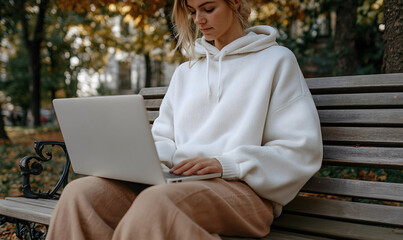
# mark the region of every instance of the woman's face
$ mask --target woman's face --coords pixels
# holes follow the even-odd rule
[[[187,4],[189,12],[190,12],[194,22],[208,41],[214,41],[214,45],[219,49],[222,49],[224,46],[243,35],[243,30],[241,25],[231,9],[224,0],[187,0]],[[233,0],[236,7],[239,8],[240,2],[239,0]]]

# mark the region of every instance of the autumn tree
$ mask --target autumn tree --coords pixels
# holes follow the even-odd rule
[[[31,108],[34,119],[34,126],[40,126],[40,118],[41,80],[41,48],[44,38],[44,30],[45,14],[48,9],[50,0],[40,0],[36,1],[26,0],[16,0],[14,1],[7,1],[2,3],[2,7],[0,20],[15,31],[19,24],[21,25],[21,39],[28,53],[30,80],[30,84],[29,93],[31,97]]]
[[[403,1],[399,0],[384,0],[385,12],[385,34],[384,32],[385,49],[383,61],[383,68],[386,73],[394,73],[403,72]]]
[[[251,19],[252,24],[268,24],[278,28],[280,33],[278,41],[293,50],[299,59],[303,68],[307,65],[316,65],[316,74],[327,75],[343,75],[381,73],[383,45],[382,41],[383,27],[383,0],[362,0],[358,1],[350,0],[292,0],[288,1],[278,0],[258,0],[250,2],[252,9]],[[154,37],[162,40],[171,31],[171,35],[165,43],[172,40],[172,24],[169,19],[169,14],[172,8],[172,1],[123,1],[113,0],[77,1],[59,0],[64,7],[77,11],[88,11],[92,8],[107,8],[113,5],[126,21],[130,15],[135,25],[136,33],[130,41],[137,47],[126,48],[126,50],[145,55],[147,61],[150,55],[149,47],[155,49],[161,46],[160,41],[153,41]],[[327,24],[328,32],[326,36],[320,35],[322,24]],[[386,30],[393,22],[394,26],[400,26],[401,18],[386,24]],[[385,2],[385,9],[392,5],[397,9],[401,4],[389,4]],[[395,59],[393,66],[401,66],[399,59]],[[399,30],[392,30],[394,36],[399,36]],[[400,37],[388,37],[393,40],[399,41]],[[393,44],[394,49],[402,44]],[[385,59],[390,58],[386,56],[387,51],[385,51]],[[319,23],[325,19],[326,23]],[[395,54],[400,51],[391,51]],[[401,16],[401,13],[394,16]]]
[[[18,0],[14,6],[14,10],[18,16],[18,20],[22,26],[22,39],[29,56],[29,71],[31,75],[31,79],[29,91],[31,98],[31,108],[34,120],[34,126],[40,126],[40,111],[41,89],[41,58],[40,54],[41,46],[43,42],[44,38],[44,26],[45,14],[48,8],[49,4],[49,0],[42,0],[38,3],[37,1],[34,5],[26,0]],[[30,21],[28,18],[27,5],[28,5],[32,5],[28,7],[38,7],[38,11],[35,17],[34,21]],[[30,26],[32,22],[36,23],[34,26]]]
[[[3,114],[2,107],[4,100],[4,96],[0,91],[0,142],[9,142],[10,140],[8,136],[6,131],[5,130],[5,126],[3,118]]]
[[[130,1],[108,0],[97,0],[89,2],[83,1],[57,0],[61,9],[83,13],[89,13],[92,11],[99,11],[120,17],[120,24],[121,32],[116,38],[116,46],[114,46],[115,51],[122,51],[128,53],[135,53],[144,57],[145,65],[145,86],[151,86],[151,80],[152,76],[151,63],[152,60],[163,61],[172,61],[182,58],[178,52],[172,52],[175,46],[175,42],[172,24],[170,18],[170,14],[173,4],[173,0],[167,1],[155,0],[146,2],[144,1]]]
[[[13,104],[25,108],[25,102],[30,103],[35,102],[35,107],[40,109],[36,103],[49,104],[58,92],[59,96],[70,97],[76,96],[77,92],[78,76],[82,69],[92,69],[96,71],[102,68],[105,64],[108,48],[117,44],[107,23],[107,14],[92,11],[88,14],[79,14],[75,12],[60,10],[53,0],[48,3],[43,23],[43,29],[40,44],[33,35],[35,35],[32,31],[28,32],[29,37],[28,42],[24,40],[27,33],[20,20],[21,16],[12,11],[17,7],[17,2],[2,2],[0,6],[2,5],[0,18],[2,31],[0,37],[9,41],[0,41],[2,45],[7,42],[11,45],[9,51],[3,52],[9,55],[8,62],[3,63],[5,71],[2,78],[4,92],[10,97]],[[28,19],[29,29],[31,25],[36,26],[36,22],[30,19],[38,19],[39,9],[35,0],[26,4],[25,18]],[[22,76],[23,73],[30,73],[28,66],[32,69],[39,69],[39,86],[34,88],[31,79],[32,74]],[[32,55],[40,56],[33,66]],[[32,48],[36,48],[34,54],[28,55]],[[35,93],[30,96],[30,88]],[[41,99],[33,101],[33,97]],[[27,42],[31,44],[27,47]]]
[[[6,78],[2,82],[2,89],[4,94],[9,97],[9,102],[15,106],[20,106],[25,113],[30,109],[31,98],[29,94],[30,74],[28,70],[29,66],[28,54],[25,48],[21,46],[23,44],[16,44],[17,48],[14,54],[8,51],[8,60],[6,64],[6,72],[5,70]],[[26,118],[26,114],[22,117],[21,122],[25,123]],[[10,38],[11,41],[14,38]],[[18,40],[14,41],[18,43]],[[12,124],[15,125],[15,123]]]
[[[335,36],[335,42],[336,52],[338,60],[337,68],[339,75],[352,75],[356,73],[357,67],[357,54],[356,50],[357,30],[356,26],[357,18],[357,12],[358,2],[355,0],[345,0],[338,4],[337,10],[336,12],[337,16]]]
[[[6,131],[5,130],[4,125],[4,121],[2,117],[1,116],[0,123],[0,142],[5,141],[5,142],[9,142],[10,140],[8,136]]]

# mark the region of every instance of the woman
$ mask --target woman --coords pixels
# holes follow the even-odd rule
[[[321,133],[316,109],[294,55],[287,49],[276,44],[276,30],[267,26],[247,27],[247,21],[250,11],[244,0],[175,0],[173,18],[178,35],[179,44],[191,60],[179,66],[174,75],[160,109],[160,115],[153,125],[152,131],[160,159],[173,173],[186,175],[216,173],[221,173],[222,177],[217,179],[147,187],[139,184],[131,184],[94,177],[87,177],[71,182],[64,191],[53,216],[47,239],[219,239],[219,235],[229,235],[258,237],[268,235],[273,218],[279,215],[283,206],[293,199],[308,179],[319,169],[322,157]],[[195,40],[195,36],[200,31],[204,37]]]

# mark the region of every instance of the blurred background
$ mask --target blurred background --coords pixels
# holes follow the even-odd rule
[[[1,108],[0,129],[0,139],[7,139],[7,133],[4,126],[39,126],[55,124],[55,118],[50,101],[55,98],[138,93],[141,88],[152,86],[167,86],[175,67],[185,60],[178,51],[173,51],[176,44],[170,19],[173,1],[150,0],[0,0],[0,98]],[[289,0],[258,0],[250,2],[252,13],[250,17],[251,25],[266,24],[277,28],[279,32],[278,42],[292,50],[297,57],[305,77],[311,77],[402,72],[402,30],[402,2],[398,0]],[[397,57],[391,54],[400,51]]]

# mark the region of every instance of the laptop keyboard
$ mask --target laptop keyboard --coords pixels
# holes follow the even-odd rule
[[[186,176],[181,175],[177,175],[172,173],[166,172],[164,172],[164,177],[167,178],[173,179],[178,178],[182,178]]]

